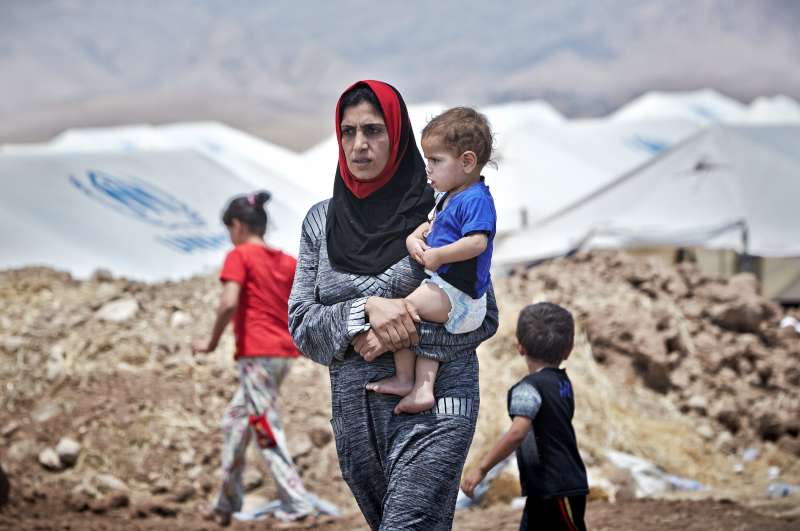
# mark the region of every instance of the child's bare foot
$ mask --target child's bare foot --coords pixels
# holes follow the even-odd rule
[[[410,391],[397,405],[394,410],[395,414],[407,413],[412,414],[419,413],[431,409],[434,404],[434,397],[431,387],[427,386],[420,386]]]
[[[373,382],[368,383],[366,386],[368,390],[380,393],[401,396],[406,396],[412,391],[414,383],[413,380],[400,379],[397,375]]]

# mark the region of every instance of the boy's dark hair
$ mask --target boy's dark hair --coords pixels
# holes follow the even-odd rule
[[[260,191],[255,193],[246,195],[238,196],[231,199],[223,213],[222,217],[222,221],[226,226],[230,227],[234,219],[238,220],[248,228],[252,233],[263,237],[266,231],[268,218],[264,206],[267,201],[271,198],[271,194],[266,191]]]
[[[558,365],[572,349],[574,341],[574,319],[569,311],[558,305],[546,302],[526,306],[519,314],[516,332],[517,340],[524,348],[529,357],[551,364]]]
[[[363,102],[370,103],[379,113],[383,114],[382,108],[375,94],[369,86],[365,84],[359,84],[345,93],[341,98],[339,122],[341,122],[344,112],[347,108],[358,105]]]
[[[472,108],[466,107],[454,107],[440,114],[429,121],[422,132],[422,139],[433,137],[441,138],[445,145],[457,156],[467,151],[473,151],[477,158],[478,164],[481,168],[492,161],[493,137],[489,122],[486,116]]]

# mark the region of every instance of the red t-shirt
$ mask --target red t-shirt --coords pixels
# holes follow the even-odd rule
[[[233,281],[242,286],[237,310],[233,320],[234,332],[236,340],[236,358],[246,356],[297,357],[299,353],[288,331],[288,300],[293,282],[296,262],[294,258],[278,250],[256,244],[243,244],[235,247],[226,257],[220,276],[220,281]]]

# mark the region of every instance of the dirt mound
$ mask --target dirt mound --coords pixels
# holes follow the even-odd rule
[[[569,260],[560,260],[529,271],[515,279],[521,292],[538,292],[573,309],[584,324],[596,360],[626,381],[640,382],[652,390],[663,394],[683,412],[710,426],[704,433],[717,433],[720,445],[734,449],[764,441],[776,441],[787,450],[800,456],[800,337],[794,329],[778,326],[784,311],[779,306],[761,297],[757,281],[752,274],[739,274],[727,280],[706,277],[690,264],[674,267],[620,253],[588,253]]]
[[[178,283],[146,284],[115,279],[104,273],[87,282],[74,281],[69,275],[47,269],[30,268],[0,273],[0,293],[6,309],[0,318],[0,379],[3,389],[0,411],[0,458],[12,482],[12,510],[55,497],[65,510],[90,514],[119,510],[146,516],[190,513],[217,488],[221,438],[219,423],[225,407],[236,388],[237,376],[232,358],[233,338],[227,333],[216,354],[193,357],[189,351],[190,340],[209,331],[220,287],[215,277],[199,277]],[[341,478],[329,423],[329,383],[326,368],[298,359],[287,378],[281,399],[290,447],[299,470],[310,490],[352,514],[357,508]],[[263,481],[259,458],[251,453],[248,459],[257,466],[248,467],[245,480],[251,492],[272,500],[277,496],[270,480]],[[60,464],[56,449],[63,437],[78,442],[80,451],[71,467]],[[55,461],[45,465],[46,450]]]
[[[800,337],[794,330],[777,326],[783,310],[758,295],[754,278],[745,274],[726,280],[705,277],[690,266],[675,267],[623,253],[595,252],[549,262],[495,281],[501,313],[501,326],[497,335],[484,345],[481,355],[481,414],[467,469],[509,425],[506,409],[506,390],[527,371],[513,346],[516,318],[523,305],[547,300],[564,305],[574,312],[579,327],[576,347],[566,365],[576,389],[576,413],[574,421],[580,448],[600,497],[632,496],[631,477],[608,465],[609,449],[644,457],[668,473],[701,482],[707,487],[706,496],[727,496],[747,503],[765,500],[770,482],[800,483],[797,425],[800,397],[796,373],[800,356]],[[505,502],[519,494],[512,469],[489,493],[486,503]]]
[[[89,528],[198,528],[196,506],[211,497],[218,480],[221,415],[236,386],[232,336],[227,334],[215,355],[192,357],[189,342],[209,331],[220,287],[214,276],[157,284],[131,282],[100,273],[90,281],[76,281],[67,274],[40,267],[0,272],[0,294],[5,306],[0,318],[0,459],[11,482],[11,497],[0,524],[25,520],[35,529],[54,514],[69,514],[65,522],[94,522]],[[675,269],[619,254],[595,253],[544,265],[495,283],[501,308],[501,332],[480,349],[482,405],[470,463],[508,424],[505,408],[506,389],[525,373],[512,345],[514,321],[519,308],[535,299],[563,303],[576,313],[581,330],[577,347],[567,366],[577,391],[576,431],[588,465],[602,472],[607,470],[605,451],[613,449],[645,457],[669,471],[711,485],[714,494],[740,501],[763,500],[770,467],[778,467],[781,481],[800,483],[800,470],[795,453],[798,388],[796,378],[799,339],[776,326],[781,310],[757,296],[752,280],[744,277],[728,282],[704,278],[689,268]],[[329,423],[329,383],[327,370],[306,360],[296,361],[280,396],[290,447],[305,483],[312,492],[338,505],[345,515],[339,522],[319,525],[325,529],[351,529],[364,525],[351,495],[341,478]],[[250,467],[244,479],[251,493],[273,500],[276,491],[258,467]],[[518,488],[514,477],[507,477],[491,491],[487,501],[508,501]],[[470,529],[485,521],[481,511],[459,515],[459,528]],[[758,455],[748,462],[740,452],[755,447]],[[510,526],[516,525],[517,513],[507,517]]]

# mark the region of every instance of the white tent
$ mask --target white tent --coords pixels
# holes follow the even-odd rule
[[[566,121],[550,106],[538,101],[489,106],[482,109],[492,125],[496,140],[498,169],[487,167],[484,171],[498,209],[498,232],[510,232],[551,213],[594,190],[697,131],[699,127],[690,121],[665,119],[616,124],[601,120]],[[319,194],[318,199],[330,197],[338,150],[335,138],[332,134],[328,139],[302,154],[302,185]],[[446,107],[439,103],[409,106],[409,113],[418,143],[421,132],[427,122]]]
[[[678,118],[692,121],[702,125],[721,123],[742,122],[746,121],[747,109],[745,105],[738,101],[723,95],[712,89],[703,89],[698,91],[680,92],[649,92],[624,105],[607,117],[612,121],[619,122],[663,118]]]
[[[70,129],[58,135],[49,142],[33,144],[11,144],[0,147],[0,153],[57,153],[132,152],[166,150],[191,150],[207,156],[228,169],[249,185],[248,189],[265,188],[276,197],[293,198],[296,203],[296,209],[304,213],[313,202],[314,196],[303,189],[298,189],[295,183],[301,178],[296,173],[301,165],[298,154],[218,122],[193,122],[159,126],[135,125],[115,127]]]
[[[755,124],[800,123],[800,103],[786,96],[761,97],[746,105],[736,100],[723,95],[711,89],[705,89],[688,92],[649,92],[624,105],[607,118],[614,122],[636,121],[645,119],[678,118],[691,121],[700,125],[723,124]]]
[[[494,258],[497,264],[521,263],[564,254],[577,247],[619,247],[645,245],[677,245],[739,250],[762,256],[800,256],[800,207],[800,126],[756,126],[744,127],[716,126],[702,132],[637,169],[626,174],[585,198],[540,222],[530,229],[508,237],[496,244]]]
[[[768,124],[787,123],[800,123],[800,103],[789,97],[781,95],[770,97],[761,97],[754,100],[748,107],[748,121],[752,123]]]
[[[194,151],[140,150],[125,152],[109,151],[73,153],[68,152],[0,154],[0,180],[3,184],[0,208],[0,268],[40,264],[67,270],[83,278],[97,268],[108,268],[115,274],[145,280],[185,277],[218,266],[230,245],[226,231],[220,220],[221,209],[230,197],[251,190],[253,185],[208,157]],[[292,253],[297,253],[302,216],[291,201],[277,196],[271,204],[267,241]]]
[[[524,124],[514,129],[498,132],[497,152],[499,165],[496,171],[488,167],[485,173],[498,208],[498,231],[505,232],[519,230],[555,212],[606,184],[621,174],[634,168],[696,132],[700,127],[688,121],[663,119],[637,122],[613,123],[604,120],[584,120],[555,125]]]

